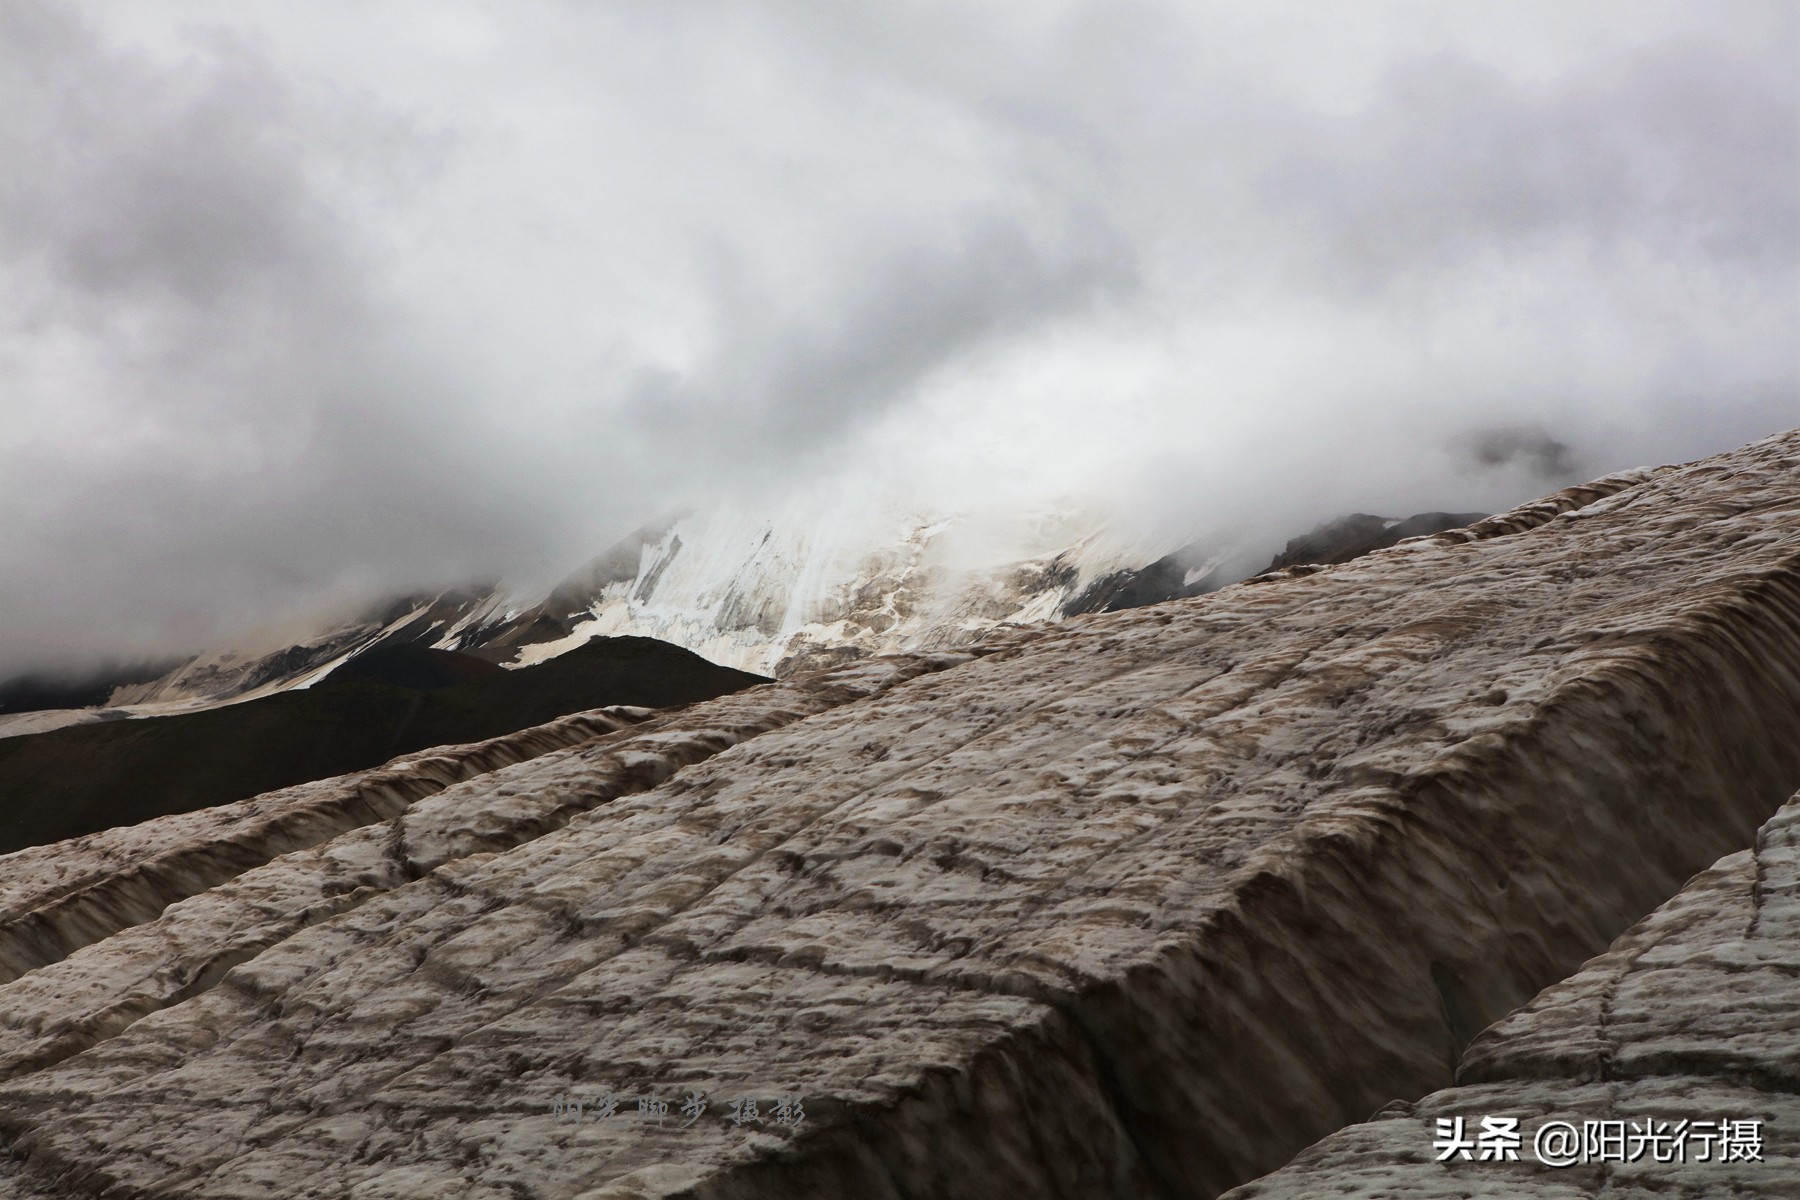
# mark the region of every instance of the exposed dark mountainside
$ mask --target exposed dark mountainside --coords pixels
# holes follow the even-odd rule
[[[191,713],[84,725],[0,740],[0,852],[236,800],[303,782],[358,771],[427,747],[482,740],[549,721],[568,713],[614,705],[661,707],[693,703],[763,682],[763,678],[712,664],[689,652],[650,638],[599,638],[540,665],[509,671],[465,655],[403,645],[382,647],[350,661],[314,687]]]
[[[483,643],[483,634],[508,627],[509,618],[494,587],[476,586],[432,594],[424,593],[388,598],[297,642],[254,652],[227,650],[191,657],[156,679],[117,688],[109,700],[115,706],[159,701],[193,699],[226,700],[275,688],[291,688],[322,671],[381,647],[414,647],[465,650]]]
[[[1430,512],[1399,519],[1357,513],[1320,525],[1309,533],[1289,541],[1283,551],[1276,555],[1266,570],[1273,571],[1301,565],[1327,565],[1344,563],[1412,537],[1423,536],[1470,525],[1485,519],[1488,514]]]
[[[998,634],[966,654],[875,659],[755,688],[570,744],[509,765],[409,796],[323,785],[0,858],[0,1096],[0,1176],[22,1200],[473,1197],[605,1200],[992,1200],[1199,1200],[1277,1168],[1324,1135],[1446,1086],[1469,1040],[1598,953],[1720,855],[1746,849],[1800,777],[1800,431],[1684,467],[1624,473],[1339,566],[1297,566],[1201,597]],[[1684,1057],[1741,1091],[1770,1063],[1694,1045],[1736,1036],[1692,1005],[1644,1060],[1595,1058],[1608,1097]],[[1739,897],[1720,918],[1752,943],[1784,915],[1791,850],[1768,843],[1735,871]],[[1655,998],[1623,987],[1573,997],[1607,1040],[1659,1018]],[[1747,1011],[1791,1030],[1800,1016],[1780,966]],[[1383,1196],[1381,1178],[1354,1174],[1339,1194]],[[729,1119],[733,1098],[762,1105],[748,1126]],[[803,1121],[775,1117],[779,1097],[800,1098]]]
[[[1199,547],[1191,545],[1161,558],[1140,569],[1116,571],[1095,581],[1063,606],[1062,616],[1118,611],[1197,595],[1216,590],[1223,582]]]
[[[1213,592],[1228,582],[1204,548],[1195,542],[1140,569],[1117,571],[1093,582],[1062,608],[1063,616],[1124,610]],[[1290,540],[1264,571],[1276,571],[1299,565],[1343,563],[1410,538],[1467,526],[1486,518],[1488,514],[1431,512],[1398,519],[1356,513],[1318,526],[1308,534]]]
[[[158,679],[180,665],[178,661],[161,661],[70,672],[33,672],[0,681],[0,716],[53,709],[91,707],[105,704],[117,689]]]
[[[357,655],[327,675],[323,684],[374,683],[414,689],[435,689],[475,680],[496,678],[506,673],[505,668],[475,655],[402,643],[378,645]]]
[[[639,531],[570,576],[540,604],[516,608],[494,587],[478,587],[393,598],[319,629],[300,641],[213,652],[181,661],[157,675],[136,674],[112,687],[49,689],[21,680],[15,712],[111,703],[108,710],[43,714],[47,719],[11,727],[0,720],[0,735],[115,718],[128,706],[190,706],[264,695],[314,681],[354,656],[368,667],[372,651],[443,651],[500,664],[540,661],[598,634],[647,634],[688,646],[710,659],[783,676],[884,651],[957,649],[995,626],[1137,607],[1216,590],[1227,578],[1218,569],[1217,548],[1194,543],[1142,565],[1149,552],[1112,543],[1095,530],[1039,559],[991,564],[991,570],[958,573],[930,556],[933,544],[954,521],[907,530],[901,540],[848,564],[812,546],[813,558],[766,530],[751,544],[738,544],[752,530],[691,527],[673,519]],[[1326,525],[1291,543],[1273,566],[1345,560],[1402,538],[1468,523],[1475,515],[1433,513],[1398,521],[1359,515]],[[423,670],[420,654],[401,661]]]

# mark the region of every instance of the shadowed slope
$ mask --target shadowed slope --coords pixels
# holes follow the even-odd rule
[[[664,707],[704,700],[764,681],[760,677],[714,665],[687,651],[649,638],[602,638],[539,665],[509,672],[466,656],[406,647],[377,649],[369,662],[353,660],[315,687],[188,714],[84,725],[0,740],[0,853],[151,818],[226,803],[299,783],[359,771],[425,747],[478,741],[547,722],[568,713],[614,705]]]

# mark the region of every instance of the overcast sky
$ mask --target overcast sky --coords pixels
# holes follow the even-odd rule
[[[1336,512],[1498,507],[1618,467],[1697,457],[1800,423],[1796,349],[1800,20],[1792,2],[1565,0],[907,3],[870,0],[540,2],[0,0],[0,666],[199,646],[234,628],[366,590],[486,575],[547,583],[647,516],[681,503],[764,504],[793,491],[873,479],[947,508],[1006,507],[1075,494],[1107,501],[1129,521],[1294,533]]]

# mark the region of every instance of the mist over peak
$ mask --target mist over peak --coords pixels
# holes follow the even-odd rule
[[[491,577],[542,590],[658,512],[783,512],[896,493],[924,511],[987,514],[993,526],[1077,496],[1149,543],[1204,534],[1267,553],[1297,531],[1346,512],[1493,511],[1582,477],[1720,451],[1796,422],[1797,15],[1784,3],[1408,4],[1293,8],[1255,4],[749,4],[718,12],[635,4],[293,6],[188,0],[148,7],[5,0],[0,18],[0,259],[9,285],[0,300],[0,669],[191,651],[229,632],[383,594]]]

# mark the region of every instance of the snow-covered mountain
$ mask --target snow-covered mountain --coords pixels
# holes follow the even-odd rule
[[[565,623],[569,631],[557,639],[521,645],[516,662],[533,662],[594,636],[633,633],[666,639],[728,666],[774,675],[872,653],[955,648],[999,624],[1045,621],[1078,609],[1085,594],[1103,579],[1138,569],[1174,549],[1119,536],[1102,517],[1072,509],[1025,514],[1001,528],[957,516],[900,511],[832,517],[790,512],[773,518],[741,513],[692,513],[645,532],[600,557],[555,591],[538,615],[550,625]]]
[[[1077,613],[1121,609],[1211,590],[1225,582],[1220,547],[1128,535],[1103,513],[1076,503],[982,518],[865,502],[830,505],[796,501],[783,510],[687,512],[647,525],[590,561],[540,599],[490,585],[396,597],[304,629],[270,629],[186,660],[159,678],[118,687],[105,708],[0,716],[0,737],[86,721],[182,711],[309,686],[376,645],[405,644],[470,653],[511,668],[542,662],[598,636],[639,635],[671,642],[724,666],[774,677],[881,653],[956,649],[1000,625],[1051,621]],[[1479,515],[1432,513],[1398,521],[1358,513],[1294,539],[1272,565],[1340,561],[1398,539],[1463,524]]]
[[[770,514],[739,512],[685,513],[648,525],[596,557],[535,603],[503,588],[478,587],[392,599],[297,637],[289,629],[195,657],[158,679],[117,689],[110,706],[137,711],[248,698],[318,681],[351,657],[377,644],[402,642],[476,654],[509,667],[541,662],[597,636],[642,635],[673,642],[720,664],[769,676],[888,651],[956,648],[999,624],[1034,622],[1113,605],[1119,585],[1178,548],[1120,536],[1102,516],[1073,507],[1020,514],[1003,523],[906,510],[848,506],[836,512],[798,506]],[[1157,583],[1158,599],[1203,587],[1214,564],[1202,560]]]

